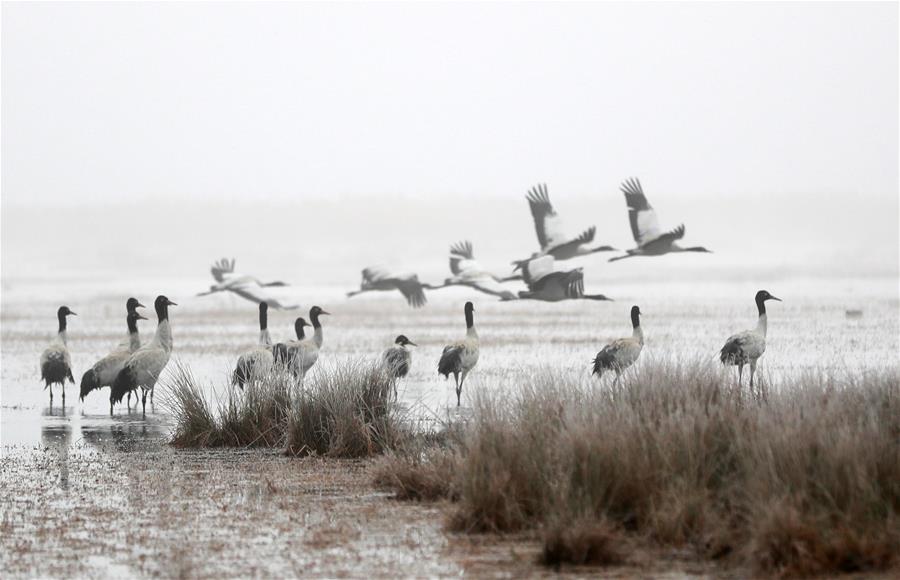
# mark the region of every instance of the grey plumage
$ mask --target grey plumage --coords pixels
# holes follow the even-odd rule
[[[40,361],[41,378],[45,384],[45,389],[49,388],[51,405],[53,397],[52,385],[57,384],[61,385],[63,402],[65,401],[65,384],[66,380],[74,384],[75,380],[72,372],[70,355],[67,346],[67,317],[71,315],[78,315],[66,306],[61,306],[57,312],[58,329],[57,336],[41,354]]]

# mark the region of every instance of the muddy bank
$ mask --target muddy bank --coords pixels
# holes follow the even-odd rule
[[[468,536],[446,533],[443,524],[445,511],[441,504],[400,503],[372,490],[369,462],[284,457],[275,452],[234,450],[194,451],[175,450],[160,439],[123,441],[98,439],[69,446],[4,447],[0,467],[0,566],[6,577],[282,577],[286,576],[345,577],[443,576],[505,577],[548,576],[554,573],[534,565],[539,543],[527,537]],[[615,577],[699,574],[710,571],[680,560],[636,563],[632,566],[597,570],[570,570],[573,574]]]

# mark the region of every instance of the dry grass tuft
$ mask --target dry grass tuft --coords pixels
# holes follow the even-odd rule
[[[285,447],[291,455],[317,454],[338,457],[367,457],[396,446],[408,436],[399,411],[392,402],[393,382],[377,365],[353,364],[330,368],[317,368],[317,372],[298,385],[285,369],[277,369],[246,384],[243,391],[229,385],[221,401],[211,402],[185,365],[177,363],[166,386],[164,402],[177,420],[172,444],[181,447],[213,447],[222,446],[261,447]]]
[[[406,436],[398,410],[392,403],[394,388],[393,379],[377,364],[359,363],[343,365],[319,371],[314,379],[305,383],[295,391],[291,404],[287,432],[287,453],[294,455],[312,454],[351,458],[374,456],[398,445]]]
[[[459,452],[447,445],[436,445],[433,438],[418,436],[378,460],[374,468],[373,482],[378,488],[393,491],[396,499],[433,501],[441,499],[457,500],[459,496],[457,488],[457,467],[460,461]]]
[[[453,473],[453,496],[458,497],[448,521],[451,529],[472,532],[507,532],[525,529],[545,530],[549,563],[577,562],[588,552],[591,522],[602,530],[613,529],[665,545],[692,549],[697,556],[754,566],[760,573],[792,576],[886,569],[896,564],[900,546],[900,388],[896,371],[861,376],[811,373],[769,389],[764,401],[738,390],[730,373],[707,363],[657,363],[649,361],[617,386],[547,373],[526,379],[512,394],[482,394],[476,398],[474,417],[453,449],[396,461],[383,479],[402,497],[435,497],[447,492],[418,493],[436,473]]]
[[[543,547],[539,560],[541,564],[558,568],[563,564],[603,566],[622,564],[625,560],[625,538],[614,526],[602,520],[588,520],[560,523],[548,527],[543,536]]]

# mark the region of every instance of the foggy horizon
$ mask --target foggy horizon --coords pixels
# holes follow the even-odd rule
[[[685,245],[704,245],[716,253],[609,265],[603,255],[572,262],[598,283],[619,277],[751,275],[753,271],[830,275],[898,275],[898,12],[896,4],[622,4],[175,4],[2,4],[2,251],[4,280],[116,274],[123,277],[208,277],[208,263],[222,256],[236,257],[242,271],[315,282],[353,283],[364,266],[379,264],[433,278],[446,275],[447,247],[456,241],[470,239],[480,260],[497,271],[538,249],[524,193],[538,183],[547,183],[553,205],[572,235],[596,224],[596,243],[633,248],[620,182],[639,177],[664,229],[686,224]]]

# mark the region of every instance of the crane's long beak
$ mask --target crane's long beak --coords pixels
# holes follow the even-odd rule
[[[177,306],[178,304],[170,300],[167,300],[167,304],[171,306]]]
[[[774,300],[778,301],[782,301],[781,299],[771,295],[769,297]]]
[[[332,314],[326,311],[323,310],[318,314],[323,315],[330,315]]]
[[[418,346],[417,344],[411,341],[408,341],[407,344],[414,346]]]
[[[75,312],[70,310],[69,313],[70,315],[74,315],[77,316],[77,312],[76,314]]]
[[[136,304],[136,308],[138,307],[142,308],[146,308],[146,306],[139,302]]]

